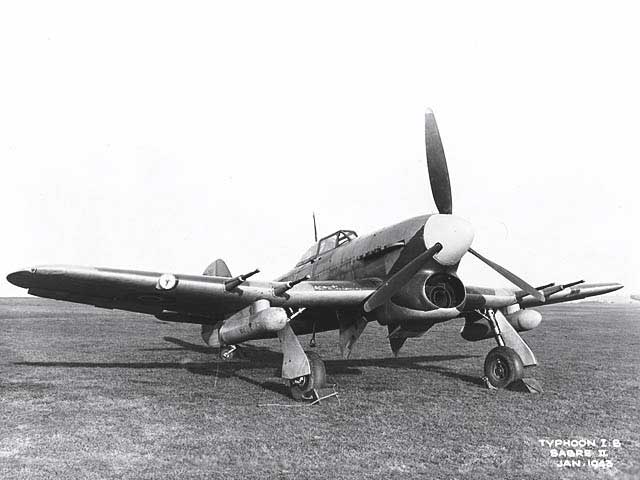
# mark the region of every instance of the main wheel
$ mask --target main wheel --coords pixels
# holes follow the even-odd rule
[[[503,346],[498,346],[491,350],[486,357],[484,365],[484,373],[490,384],[496,388],[504,388],[513,382],[522,378],[523,372],[523,366],[521,358],[513,349]]]
[[[313,396],[312,392],[314,388],[319,388],[324,386],[326,382],[326,375],[325,364],[319,355],[314,352],[306,352],[310,367],[310,374],[305,376],[299,377],[290,381],[290,392],[292,397],[297,401],[302,401],[311,400]]]

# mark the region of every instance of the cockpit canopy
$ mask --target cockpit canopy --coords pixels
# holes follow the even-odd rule
[[[340,230],[321,239],[307,250],[296,266],[300,266],[312,260],[319,255],[339,247],[357,238],[357,232],[350,230]]]

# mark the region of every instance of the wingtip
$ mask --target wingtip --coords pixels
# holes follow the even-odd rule
[[[608,286],[608,288],[602,293],[611,293],[619,290],[625,287],[623,286],[625,285],[618,283],[613,283]]]
[[[8,282],[18,287],[25,288],[30,288],[31,283],[33,278],[33,269],[22,269],[8,274],[6,278]]]

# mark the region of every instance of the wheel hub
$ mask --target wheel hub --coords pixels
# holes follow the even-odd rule
[[[296,378],[291,381],[292,386],[303,387],[306,385],[308,378],[308,376],[302,376]]]
[[[499,358],[496,362],[494,369],[494,373],[497,378],[502,379],[506,378],[507,376],[507,369],[506,367],[500,359]]]

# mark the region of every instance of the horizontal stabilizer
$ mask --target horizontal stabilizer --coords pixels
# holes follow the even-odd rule
[[[203,275],[208,276],[228,277],[232,277],[229,269],[225,262],[221,259],[217,259],[207,267],[203,273]]]

